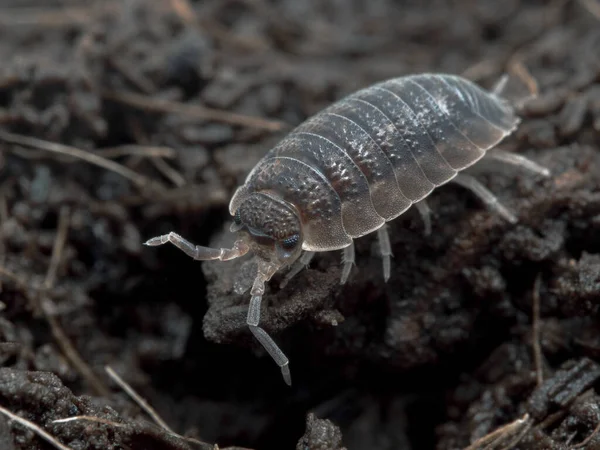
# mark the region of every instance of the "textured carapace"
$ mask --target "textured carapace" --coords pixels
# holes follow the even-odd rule
[[[314,253],[342,249],[344,253],[343,283],[347,278],[354,259],[353,239],[377,231],[384,263],[384,278],[389,278],[391,249],[385,223],[399,216],[415,203],[421,212],[428,210],[423,200],[436,188],[452,180],[474,192],[487,204],[513,223],[517,220],[488,190],[473,178],[460,172],[475,163],[515,129],[519,122],[512,105],[500,96],[505,82],[489,93],[466,79],[457,76],[436,74],[422,74],[388,80],[351,94],[299,125],[258,163],[232,198],[229,209],[235,221],[230,230],[240,233],[240,237],[232,249],[212,249],[195,246],[174,233],[149,240],[150,246],[171,242],[197,259],[232,259],[249,252],[256,254],[257,269],[247,320],[250,329],[281,368],[286,382],[291,383],[287,357],[260,326],[260,305],[265,283],[277,271],[296,262],[286,277],[286,281],[307,264]],[[494,151],[496,159],[548,176],[546,169],[518,155]]]
[[[512,108],[507,102],[464,79],[456,76],[425,74],[389,80],[359,91],[334,104],[297,127],[260,161],[231,200],[230,211],[233,216],[248,203],[253,203],[256,192],[268,192],[271,199],[289,205],[290,210],[295,210],[303,231],[302,249],[308,251],[328,251],[347,247],[354,239],[372,232],[404,212],[414,203],[423,199],[435,188],[451,180],[460,171],[473,164],[515,128],[519,121]],[[266,227],[271,227],[273,217],[267,217]]]

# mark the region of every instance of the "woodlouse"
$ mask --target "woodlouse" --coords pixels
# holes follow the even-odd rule
[[[401,215],[413,204],[426,216],[427,209],[424,199],[437,187],[453,181],[471,190],[487,204],[511,222],[516,222],[516,217],[498,202],[494,195],[472,177],[460,172],[486,156],[548,176],[549,171],[524,157],[498,150],[486,153],[517,128],[519,121],[513,106],[501,96],[507,79],[503,78],[490,93],[462,77],[440,74],[422,74],[391,79],[355,92],[302,123],[264,156],[233,195],[229,208],[234,220],[230,230],[239,233],[239,238],[231,249],[196,246],[173,232],[148,240],[147,245],[159,245],[170,242],[197,260],[232,260],[252,251],[257,263],[257,273],[252,287],[247,323],[253,334],[280,367],[286,384],[292,384],[288,359],[273,340],[260,326],[260,306],[266,283],[279,269],[292,266],[283,284],[307,265],[314,253],[343,249],[342,284],[347,280],[354,258],[354,239],[376,231],[378,236],[386,281],[390,275],[391,247],[385,223]]]

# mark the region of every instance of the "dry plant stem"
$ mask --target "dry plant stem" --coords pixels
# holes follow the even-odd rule
[[[598,0],[579,0],[579,3],[589,12],[595,17],[599,20],[600,20],[600,1]]]
[[[184,24],[192,26],[197,25],[197,20],[196,15],[193,9],[188,0],[168,0],[172,8],[178,16]]]
[[[4,223],[8,217],[8,209],[6,199],[4,192],[0,190],[0,224]],[[0,268],[5,262],[6,258],[6,254],[4,242],[2,234],[0,237]],[[2,280],[0,277],[0,294],[2,291]]]
[[[470,66],[461,73],[461,77],[462,76],[476,82],[486,77],[490,77],[495,75],[502,71],[501,65],[499,61],[487,59],[484,59]]]
[[[501,450],[510,450],[514,448],[526,435],[532,427],[534,425],[533,424],[530,420],[523,428],[516,437],[505,446],[500,449]]]
[[[18,286],[22,289],[24,290],[28,288],[26,281],[17,275],[10,271],[0,266],[0,275],[2,275],[7,278],[13,281]]]
[[[105,158],[116,158],[124,156],[138,156],[150,158],[156,158],[158,157],[172,159],[177,156],[177,151],[171,147],[151,146],[137,145],[131,144],[129,145],[124,145],[116,147],[97,149],[96,151],[101,156]]]
[[[109,366],[105,366],[105,370],[112,380],[120,386],[161,428],[171,435],[184,441],[203,446],[209,446],[205,443],[196,439],[186,437],[174,432],[158,414],[148,403],[145,399],[144,399],[127,383]]]
[[[147,111],[179,114],[202,120],[208,120],[253,128],[264,129],[270,131],[279,131],[286,127],[285,123],[266,119],[228,112],[202,106],[169,101],[150,97],[129,92],[103,90],[102,95],[104,98],[143,110]]]
[[[98,395],[105,396],[110,395],[110,391],[93,372],[80,355],[62,328],[59,322],[55,316],[49,299],[43,294],[54,287],[58,265],[60,264],[68,231],[69,221],[69,208],[63,207],[60,211],[58,227],[55,241],[53,247],[50,264],[44,281],[42,290],[37,292],[37,297],[41,311],[48,322],[50,326],[52,334],[60,348],[67,358]]]
[[[26,146],[59,154],[71,156],[114,172],[128,179],[140,187],[145,187],[151,184],[151,180],[115,162],[92,153],[74,147],[16,134],[0,130],[0,140],[12,144]]]
[[[600,422],[599,422],[594,429],[591,434],[580,443],[572,446],[567,450],[573,450],[582,448],[586,448],[587,445],[594,437],[600,430]]]
[[[0,27],[35,26],[35,27],[60,28],[67,26],[82,26],[93,20],[92,8],[71,6],[63,8],[42,8],[34,7],[12,8],[3,8],[0,18]]]
[[[57,424],[67,423],[72,422],[83,421],[103,424],[109,426],[120,428],[129,428],[128,424],[119,423],[97,417],[91,416],[75,416],[66,418],[58,419],[51,422]],[[211,445],[195,439],[182,436],[176,433],[169,432],[168,430],[164,430],[168,435],[172,436],[187,442],[199,445],[203,447],[207,450],[213,450],[215,447]]]
[[[126,206],[145,206],[151,208],[163,205],[173,206],[173,202],[180,202],[193,205],[198,203],[197,199],[201,199],[203,207],[206,208],[216,205],[221,206],[226,205],[229,199],[228,192],[224,189],[219,188],[213,189],[208,189],[206,185],[196,184],[187,184],[184,186],[176,187],[164,192],[161,196],[153,199],[153,204],[149,206],[147,197],[141,196],[131,196],[122,199],[121,203]]]
[[[539,94],[539,90],[538,83],[529,71],[518,57],[514,57],[509,63],[509,70],[516,75],[526,84],[529,91],[532,96],[536,96]]]
[[[60,207],[59,215],[58,226],[55,240],[53,246],[50,263],[43,284],[43,288],[47,290],[51,289],[55,284],[57,273],[68,232],[69,224],[69,217],[70,211],[67,206]]]
[[[100,423],[114,427],[121,428],[127,427],[125,426],[127,425],[119,423],[100,418],[92,416],[75,416],[61,419],[53,420],[52,423],[59,424],[77,421],[86,421]]]
[[[525,414],[524,416],[510,423],[500,427],[486,435],[478,439],[463,450],[477,450],[497,441],[498,438],[508,435],[512,435],[523,430],[520,429],[529,422],[529,415]]]
[[[543,421],[538,424],[538,428],[544,430],[554,425],[565,417],[567,414],[565,410],[560,410],[546,417]]]
[[[184,177],[178,172],[167,164],[163,159],[159,158],[152,158],[151,162],[157,170],[158,170],[167,178],[177,187],[181,187],[185,185],[186,181]]]
[[[111,379],[121,387],[156,423],[162,428],[173,435],[177,435],[148,403],[145,399],[144,399],[129,385],[109,366],[105,366],[105,370]]]
[[[94,373],[87,363],[82,358],[79,354],[53,314],[49,305],[47,299],[41,299],[40,303],[41,309],[50,326],[54,338],[66,357],[94,391],[98,395],[104,397],[110,395],[110,391]]]
[[[543,382],[542,351],[541,349],[539,324],[540,320],[540,294],[541,276],[539,273],[535,280],[532,299],[532,343],[534,360],[537,384],[539,387]]]
[[[71,448],[62,444],[55,438],[37,425],[12,413],[6,409],[0,406],[0,413],[6,415],[9,419],[18,423],[28,429],[32,431],[57,449],[62,450],[72,450]]]
[[[116,56],[107,57],[107,62],[127,80],[139,90],[148,95],[154,94],[157,90],[153,83],[141,74],[133,71],[125,62],[120,60]]]

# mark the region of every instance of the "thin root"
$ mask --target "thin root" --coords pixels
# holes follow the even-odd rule
[[[509,70],[521,79],[526,85],[532,97],[537,97],[539,93],[538,83],[525,66],[520,59],[513,59],[509,64]]]
[[[482,437],[478,439],[463,450],[478,450],[482,448],[488,449],[491,444],[499,444],[501,439],[502,443],[506,439],[518,435],[522,438],[523,427],[528,427],[530,423],[529,416],[530,415],[527,414],[514,421],[502,426]],[[512,446],[516,443],[511,442]]]
[[[47,442],[52,445],[56,448],[60,450],[72,450],[71,448],[62,444],[54,437],[45,431],[34,423],[20,417],[12,413],[6,409],[0,406],[0,412],[6,416],[10,419],[29,429]]]
[[[139,174],[124,166],[95,154],[74,147],[30,137],[7,132],[8,131],[0,130],[0,140],[11,144],[24,146],[59,154],[71,156],[114,172],[128,179],[140,187],[146,187],[152,184],[151,180],[144,176]]]
[[[597,0],[579,0],[579,3],[591,14],[600,21],[600,2]]]
[[[577,444],[574,445],[568,448],[568,450],[573,450],[581,448],[585,448],[587,445],[594,437],[600,430],[600,422],[599,422],[594,429],[590,435],[584,439],[581,443]]]
[[[62,328],[58,320],[53,313],[53,309],[50,300],[43,294],[54,287],[57,271],[61,260],[68,231],[69,223],[69,211],[68,207],[63,207],[60,211],[58,227],[54,243],[50,262],[43,285],[42,289],[37,291],[35,299],[48,323],[54,338],[64,354],[80,374],[97,393],[102,396],[106,396],[110,395],[110,391],[104,384],[94,373],[87,363],[82,358],[71,341]]]
[[[132,107],[148,111],[179,114],[184,115],[201,120],[209,120],[271,131],[278,131],[286,127],[285,123],[251,116],[243,115],[197,105],[169,101],[128,92],[103,90],[102,95],[103,97]]]
[[[121,387],[132,399],[136,403],[154,420],[156,424],[171,434],[176,435],[176,434],[149,404],[144,398],[143,398],[128,384],[109,366],[105,366],[105,370],[111,379]]]
[[[542,353],[539,334],[540,310],[540,293],[541,277],[538,273],[534,285],[532,300],[532,343],[536,375],[537,385],[539,386],[542,384],[543,380]]]

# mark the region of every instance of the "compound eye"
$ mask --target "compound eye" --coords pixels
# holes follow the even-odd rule
[[[294,235],[289,237],[281,241],[281,246],[286,250],[290,250],[294,249],[297,245],[299,241],[299,236],[300,235],[296,234]]]
[[[236,225],[241,225],[242,223],[240,212],[240,210],[238,209],[235,214],[234,217],[234,221]]]

